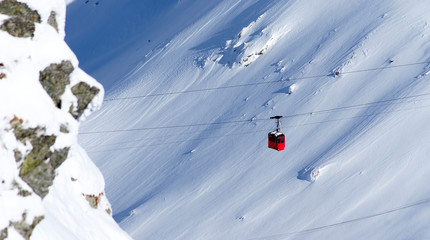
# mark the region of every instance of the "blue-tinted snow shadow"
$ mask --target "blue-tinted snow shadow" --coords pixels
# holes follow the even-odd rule
[[[142,194],[142,197],[131,204],[124,210],[118,213],[114,214],[113,215],[114,220],[118,223],[120,223],[128,217],[132,216],[133,215],[135,210],[144,205],[149,203],[150,201],[154,201],[158,199],[159,199],[162,194],[162,192],[169,188],[173,186],[177,177],[177,176],[176,172],[172,172],[172,174],[163,178],[159,184],[155,185],[152,187],[148,187],[148,189],[153,188],[147,191],[142,190],[142,192],[147,192]],[[142,188],[137,188],[137,190],[141,189]]]
[[[226,24],[227,28],[215,34],[206,41],[190,49],[192,50],[201,52],[208,51],[215,49],[223,49],[221,53],[223,56],[219,62],[220,64],[225,65],[232,67],[233,63],[236,61],[239,54],[244,48],[243,44],[237,47],[231,47],[224,49],[227,40],[232,40],[237,37],[237,36],[243,28],[247,27],[250,23],[254,21],[271,7],[275,1],[273,0],[259,0],[244,10],[232,20]]]
[[[85,4],[85,0],[77,0],[67,6],[66,41],[80,61],[80,67],[89,74],[99,80],[105,88],[106,92],[118,85],[118,80],[144,61],[149,52],[155,51],[168,42],[177,34],[198,20],[217,5],[218,1],[166,0],[124,0],[120,1],[110,0],[100,0],[100,5]]]
[[[148,194],[138,201],[137,201],[131,205],[126,209],[118,213],[113,215],[114,220],[118,223],[120,223],[125,219],[130,216],[132,216],[134,210],[141,206],[152,199],[155,195],[153,192],[152,194]]]
[[[313,157],[310,160],[297,174],[297,179],[313,182],[319,173],[318,170],[321,166],[329,165],[327,164],[338,161],[342,161],[342,153],[348,150],[370,130],[371,130],[376,126],[381,123],[384,118],[383,113],[388,112],[393,109],[396,102],[389,104],[386,103],[387,99],[397,98],[400,96],[406,96],[409,94],[404,90],[409,88],[411,92],[417,86],[415,82],[409,82],[405,81],[404,83],[398,86],[396,91],[392,91],[379,98],[380,105],[370,105],[361,111],[355,118],[351,118],[351,124],[345,129],[341,135],[334,139],[326,139],[331,142],[323,149]],[[329,122],[333,120],[326,120]]]
[[[86,5],[84,1],[75,1],[67,6],[66,41],[79,58],[83,66],[89,62],[122,45],[132,38],[138,36],[143,32],[148,31],[153,28],[152,23],[158,19],[159,15],[175,6],[177,2],[176,0],[145,0],[139,1],[126,0],[122,1],[99,1],[100,5],[95,5],[90,2]]]
[[[108,92],[116,83],[118,79],[131,69],[130,64],[136,62],[135,58],[128,61],[116,61],[117,57],[128,52],[130,47],[135,47],[135,44],[129,44],[135,42],[137,38],[141,42],[141,48],[152,48],[157,43],[149,42],[148,35],[156,29],[153,23],[157,21],[163,13],[176,6],[177,0],[143,0],[139,1],[127,0],[120,1],[106,0],[99,0],[99,4],[95,5],[94,0],[90,1],[86,4],[84,0],[77,0],[67,6],[66,25],[66,35],[65,40],[79,60],[81,68],[86,72],[100,81]]]
[[[303,169],[298,172],[297,179],[306,181],[313,182],[314,180],[314,178],[312,176],[313,169],[305,168]]]
[[[282,88],[274,92],[275,93],[279,93],[289,95],[291,94],[290,90],[290,86],[288,86],[283,88]]]

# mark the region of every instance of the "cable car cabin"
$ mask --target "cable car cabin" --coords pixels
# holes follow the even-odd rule
[[[281,151],[285,149],[285,136],[282,132],[274,131],[269,133],[268,134],[268,147],[274,149],[278,151]]]

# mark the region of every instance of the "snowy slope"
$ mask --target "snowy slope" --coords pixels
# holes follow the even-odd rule
[[[105,196],[103,176],[77,141],[79,125],[90,113],[100,108],[104,93],[102,86],[78,67],[78,60],[64,41],[66,5],[64,0],[19,0],[0,0],[0,147],[0,239],[19,240],[23,239],[42,240],[65,239],[131,239],[116,223],[110,213],[110,204]],[[88,103],[82,105],[81,100],[86,91],[75,91],[74,87],[84,85],[97,90]]]
[[[76,1],[68,6],[70,21],[67,40],[81,60],[82,67],[104,84],[108,94],[102,108],[81,127],[80,142],[104,174],[115,219],[134,239],[430,239],[429,221],[430,213],[429,166],[427,162],[430,150],[426,145],[430,139],[427,120],[430,116],[429,101],[429,4],[425,1],[340,1],[257,1],[184,1],[165,1],[156,6],[152,5],[155,1],[140,1],[133,4],[105,1],[96,6]],[[278,152],[267,148],[267,132],[275,128],[275,123],[269,116],[284,115],[283,128],[287,141],[286,151]],[[109,21],[91,34],[82,34],[92,29],[77,20],[84,22],[92,18],[94,26]],[[123,21],[106,19],[117,12]]]

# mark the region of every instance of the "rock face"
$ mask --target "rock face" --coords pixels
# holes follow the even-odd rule
[[[84,82],[80,82],[71,88],[72,92],[74,96],[78,99],[78,103],[76,108],[72,107],[70,110],[70,114],[77,119],[80,117],[96,95],[100,92],[100,89],[91,86]]]
[[[17,230],[24,239],[29,240],[36,225],[40,223],[44,218],[43,216],[39,216],[34,218],[31,224],[29,224],[26,222],[27,214],[25,213],[23,213],[22,218],[20,221],[12,222],[9,224]]]
[[[61,98],[65,92],[67,86],[70,85],[70,75],[74,70],[72,63],[69,61],[63,61],[58,64],[52,64],[40,72],[39,80],[43,87],[51,98],[56,106],[61,109]],[[99,88],[92,86],[84,82],[80,82],[71,88],[72,94],[76,97],[77,101],[77,106],[70,106],[69,112],[76,120],[82,115],[96,95],[100,92]]]
[[[16,137],[22,144],[31,143],[32,147],[33,147],[31,151],[25,154],[22,153],[18,150],[14,150],[16,162],[21,163],[19,168],[20,168],[19,176],[31,187],[36,194],[43,198],[44,198],[49,191],[49,188],[53,183],[55,176],[55,169],[59,167],[65,160],[67,158],[70,147],[66,147],[59,150],[52,151],[51,148],[54,144],[56,140],[56,135],[44,135],[45,130],[39,127],[35,128],[26,129],[22,127],[23,120],[15,117],[10,123]]]
[[[0,3],[0,13],[6,15],[11,16],[1,25],[0,29],[6,31],[10,34],[15,37],[26,38],[34,36],[35,27],[35,23],[41,23],[41,18],[37,11],[30,9],[27,4],[18,2],[15,0],[5,0]]]
[[[48,24],[52,26],[58,33],[59,31],[58,26],[56,18],[56,13],[53,11],[52,10],[48,19]]]
[[[104,193],[104,183],[102,175],[77,143],[79,124],[89,114],[100,107],[104,92],[102,86],[80,69],[76,58],[64,42],[65,4],[64,0],[45,0],[41,1],[23,0],[0,0],[0,77],[0,133],[0,240],[13,239],[58,239],[58,235],[63,239],[131,239],[117,225],[112,219],[110,205]],[[68,230],[71,225],[75,229]],[[101,229],[93,229],[97,225]],[[80,231],[74,231],[77,226]]]
[[[69,61],[63,61],[59,64],[52,64],[45,68],[40,74],[39,80],[42,85],[48,94],[52,99],[57,107],[61,109],[61,96],[64,94],[66,86],[70,84],[70,75],[74,69],[72,63]]]

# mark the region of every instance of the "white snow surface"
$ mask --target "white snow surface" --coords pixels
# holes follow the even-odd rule
[[[430,3],[420,0],[345,1],[341,0],[316,1],[282,0],[199,0],[102,1],[97,5],[76,1],[68,5],[67,41],[80,60],[83,68],[103,84],[107,92],[102,108],[81,125],[79,141],[104,174],[106,181],[106,193],[112,205],[114,219],[135,239],[430,239],[430,203],[429,173],[430,139],[430,80],[428,75],[430,68]],[[275,129],[277,123],[268,117],[283,114],[282,125],[286,140],[286,150],[279,152],[267,148],[267,133]]]
[[[65,1],[61,0],[20,0],[41,15],[42,23],[36,23],[36,30],[33,38],[17,38],[10,35],[5,31],[0,31],[0,73],[6,74],[0,80],[0,213],[0,231],[9,226],[7,239],[24,239],[13,227],[9,227],[11,222],[22,220],[22,215],[26,214],[26,222],[31,225],[35,216],[45,217],[36,227],[31,237],[32,240],[85,239],[131,239],[116,223],[111,216],[105,211],[111,207],[104,193],[105,182],[101,173],[77,142],[79,123],[66,111],[57,108],[52,100],[39,82],[39,72],[52,64],[67,60],[71,61],[75,69],[70,78],[71,86],[83,81],[92,86],[96,86],[101,90],[83,116],[82,120],[102,104],[104,92],[102,86],[78,67],[78,60],[64,40],[65,33],[64,29],[66,8]],[[52,150],[56,150],[70,146],[68,158],[56,171],[56,177],[45,198],[41,199],[19,176],[19,169],[14,156],[14,149],[18,149],[24,152],[31,150],[31,143],[22,144],[16,138],[9,123],[15,118],[22,119],[23,128],[45,128],[44,135],[54,135],[58,136]],[[100,201],[97,209],[93,209],[85,198],[85,194],[100,195]],[[62,98],[63,104],[76,104],[76,99],[72,94],[69,86]],[[52,10],[56,13],[59,33],[46,22]],[[29,196],[23,197],[18,195],[18,189],[13,182],[18,183],[23,189],[33,193]],[[66,126],[69,133],[60,132],[60,125]],[[9,17],[0,13],[0,23]]]

